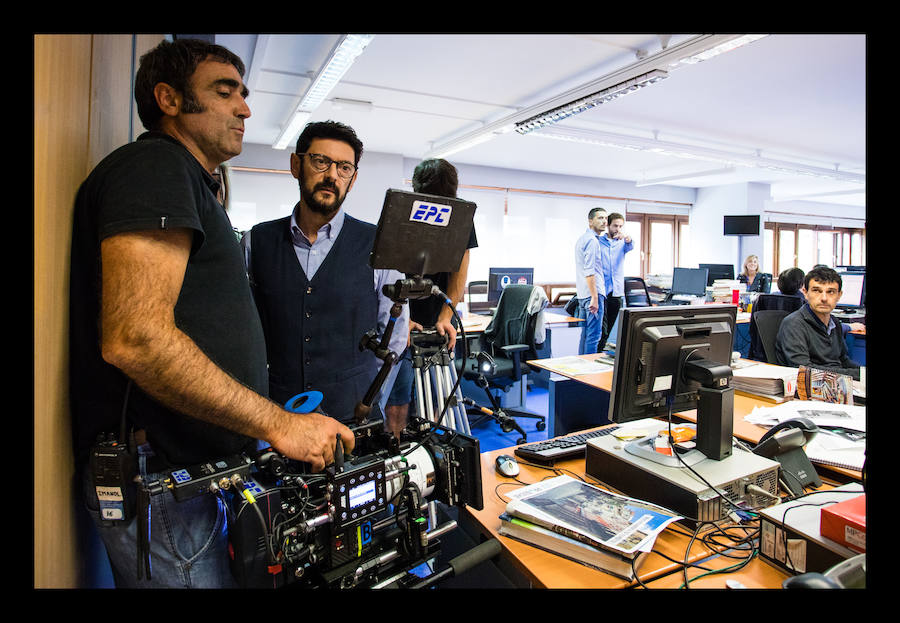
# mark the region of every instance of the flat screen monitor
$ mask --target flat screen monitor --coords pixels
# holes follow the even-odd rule
[[[698,268],[707,270],[707,286],[712,286],[716,279],[722,279],[735,280],[735,270],[733,264],[709,264],[701,263]]]
[[[860,308],[865,306],[865,278],[866,276],[864,272],[845,272],[840,274],[842,282],[842,296],[836,305],[840,308]]]
[[[673,273],[673,277],[671,291],[672,295],[686,294],[700,296],[704,295],[706,291],[708,276],[708,271],[704,268],[689,268],[675,267]]]
[[[724,217],[724,235],[759,235],[760,231],[760,215],[728,215]]]
[[[498,302],[503,289],[508,285],[513,284],[533,284],[533,268],[521,267],[489,267],[488,290],[488,302],[495,306]]]
[[[730,365],[737,311],[736,305],[710,305],[670,306],[643,308],[623,308],[618,319],[617,355],[615,361],[608,419],[619,424],[635,420],[656,417],[697,409],[697,450],[681,457],[694,463],[710,458],[720,460],[730,455],[732,446],[733,416],[733,390],[730,386],[731,372]],[[665,462],[662,455],[636,442],[625,449],[638,454],[650,453],[644,458]]]

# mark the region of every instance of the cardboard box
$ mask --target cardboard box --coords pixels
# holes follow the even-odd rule
[[[866,504],[865,493],[822,509],[821,513],[820,528],[821,535],[853,550],[865,554],[866,526]]]

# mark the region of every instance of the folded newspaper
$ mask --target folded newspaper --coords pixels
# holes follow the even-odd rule
[[[644,501],[615,494],[566,475],[562,475],[530,485],[509,494],[512,499],[507,505],[506,512],[513,517],[518,517],[595,547],[609,549],[627,555],[650,551],[658,536],[669,524],[683,518],[668,509]]]

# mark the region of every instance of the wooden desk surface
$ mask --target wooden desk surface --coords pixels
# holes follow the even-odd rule
[[[463,328],[467,335],[476,334],[484,331],[490,323],[493,318],[492,316],[479,314],[469,314],[467,317],[462,319]],[[584,320],[565,315],[545,312],[543,316],[545,327],[562,324],[579,323]]]
[[[709,574],[706,570],[695,568],[688,568],[687,572],[689,581],[688,588],[722,589],[727,588],[726,581],[731,580],[739,582],[747,589],[760,589],[780,587],[784,580],[792,576],[781,570],[765,562],[757,556],[740,569],[717,574]],[[676,572],[647,583],[647,589],[674,589],[683,588],[684,580],[684,572]],[[723,556],[718,556],[699,563],[707,570],[719,570],[744,562],[738,558],[734,558]],[[733,554],[738,557],[749,556],[744,551]]]
[[[744,418],[751,413],[757,407],[770,407],[776,404],[776,400],[761,396],[735,391],[733,417],[733,435],[743,441],[754,444],[758,443],[762,436],[767,432],[767,428],[748,422]],[[594,374],[574,375],[568,374],[555,368],[545,360],[533,360],[526,362],[531,366],[542,368],[604,391],[610,392],[612,387],[613,370]],[[861,480],[861,472],[830,466],[822,466],[823,469],[827,469],[847,478],[855,480]],[[697,418],[695,409],[674,414],[681,419],[695,423]],[[585,359],[597,359],[597,354],[592,355],[579,355]]]
[[[484,497],[484,507],[480,512],[466,506],[464,512],[472,518],[477,528],[486,536],[498,539],[508,560],[535,588],[625,588],[633,583],[593,569],[499,534],[500,516],[504,511],[508,500],[504,492],[554,476],[552,471],[520,462],[520,474],[514,479],[498,475],[495,470],[495,459],[500,454],[513,454],[514,447],[482,453],[481,460]],[[668,560],[665,556],[679,561],[684,560],[687,548],[690,543],[689,530],[679,525],[664,531],[656,541],[653,552],[645,559],[639,570],[639,577],[645,582],[680,569],[682,565]],[[594,479],[584,474],[585,458],[558,462],[555,467],[594,483]],[[709,557],[713,552],[698,539],[691,546],[689,561],[694,562]]]

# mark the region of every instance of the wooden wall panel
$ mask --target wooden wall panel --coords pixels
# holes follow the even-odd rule
[[[74,516],[73,465],[68,397],[68,287],[72,216],[76,189],[97,162],[132,137],[132,58],[160,42],[162,35],[38,35],[34,37],[34,204],[33,208],[34,320],[33,348],[34,434],[34,588],[80,588],[84,572],[78,549],[80,540]]]

